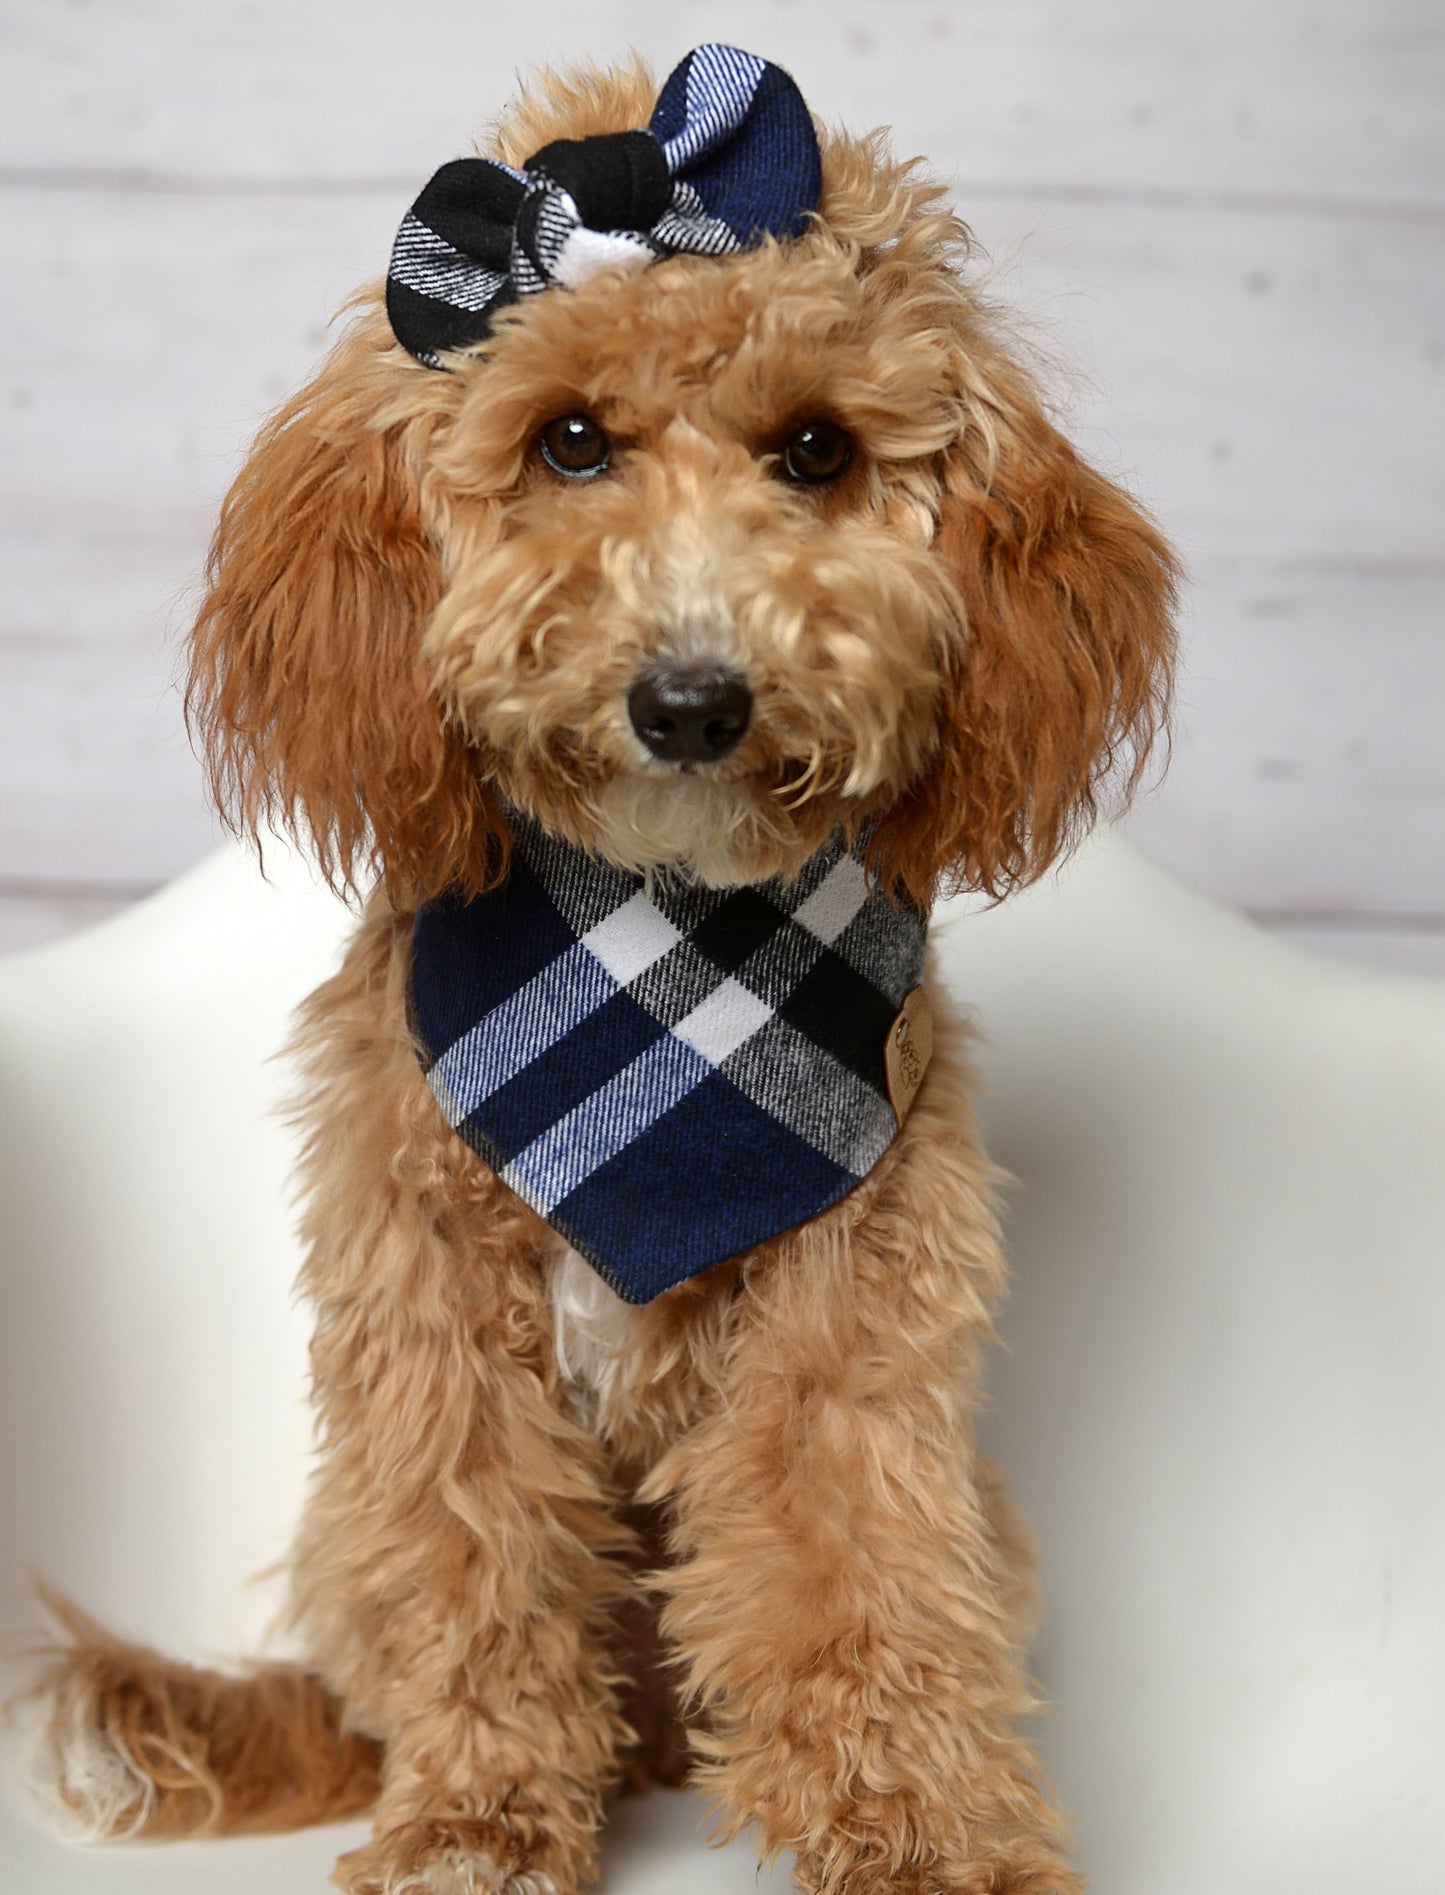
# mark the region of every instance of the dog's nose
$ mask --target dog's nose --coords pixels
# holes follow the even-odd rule
[[[735,747],[747,730],[752,704],[751,692],[738,674],[713,668],[656,669],[639,680],[629,694],[628,709],[632,725],[642,743],[658,758],[665,761],[708,762],[720,759]]]

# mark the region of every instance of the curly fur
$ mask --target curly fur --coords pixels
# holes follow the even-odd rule
[[[796,869],[832,831],[873,829],[873,873],[922,901],[950,883],[1000,894],[1040,873],[1092,818],[1107,782],[1129,789],[1165,716],[1175,565],[1153,525],[1057,433],[961,272],[968,238],[932,185],[873,138],[825,135],[822,213],[804,237],[725,260],[686,258],[527,300],[446,375],[421,370],[392,340],[373,291],[318,376],[264,429],[223,510],[194,644],[189,709],[231,821],[303,831],[336,882],[376,881],[344,968],[304,1010],[306,1266],[321,1452],[294,1559],[295,1608],[314,1671],[222,1680],[119,1646],[78,1618],[48,1674],[52,1771],[73,1808],[97,1781],[128,1790],[101,1830],[155,1834],[309,1820],[375,1801],[375,1839],[337,1865],[351,1895],[569,1894],[592,1878],[603,1799],[645,1769],[677,1777],[681,1721],[728,1830],[755,1825],[764,1854],[795,1851],[799,1886],[815,1895],[1059,1895],[1078,1886],[1019,1725],[1031,1707],[1022,1654],[1033,1612],[1026,1537],[972,1443],[982,1352],[1004,1280],[989,1167],[976,1139],[959,1028],[949,1029],[905,1127],[868,1180],[827,1214],[617,1320],[571,1281],[553,1235],[441,1122],[410,1043],[403,1000],[410,918],[421,898],[503,873],[499,798],[616,863],[736,883]],[[743,742],[721,762],[682,771],[647,754],[627,720],[628,687],[657,660],[724,664],[746,675],[755,709]],[[642,67],[544,78],[497,127],[495,151],[515,163],[548,140],[645,123],[655,87]],[[619,450],[612,475],[584,486],[551,476],[533,445],[547,419],[581,408],[599,418]],[[834,488],[802,491],[776,477],[789,428],[822,417],[847,428],[857,452]]]

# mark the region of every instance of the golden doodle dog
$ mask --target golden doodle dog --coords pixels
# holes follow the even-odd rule
[[[372,1809],[375,1835],[335,1870],[350,1895],[570,1895],[596,1875],[599,1815],[618,1786],[696,1771],[733,1831],[755,1827],[764,1856],[790,1850],[808,1895],[1061,1895],[1078,1888],[1024,1734],[1030,1584],[1025,1538],[973,1442],[981,1358],[1004,1279],[990,1167],[976,1139],[956,1023],[931,1032],[921,966],[927,907],[944,885],[1002,893],[1042,872],[1086,825],[1106,782],[1131,787],[1166,711],[1175,566],[1155,527],[1056,432],[962,270],[969,238],[932,185],[883,142],[820,129],[781,70],[729,47],[699,47],[658,91],[642,68],[545,79],[506,114],[489,157],[444,166],[403,223],[389,273],[311,383],[264,428],[223,509],[194,643],[189,705],[231,821],[299,832],[339,884],[375,881],[343,967],[305,1006],[305,1291],[314,1306],[318,1467],[293,1560],[295,1620],[310,1660],[225,1677],[120,1644],[60,1601],[68,1634],[43,1679],[51,1775],[95,1835],[148,1837],[276,1829]]]

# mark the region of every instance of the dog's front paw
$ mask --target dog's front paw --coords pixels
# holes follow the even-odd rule
[[[369,1844],[340,1858],[332,1879],[346,1895],[566,1895],[551,1874],[537,1866],[513,1836],[496,1823],[463,1818],[418,1819],[384,1831]]]
[[[891,1863],[879,1856],[867,1856],[845,1864],[836,1857],[798,1857],[796,1874],[798,1886],[807,1895],[1083,1895],[1081,1879],[1047,1845],[1021,1844],[982,1850],[967,1862]]]

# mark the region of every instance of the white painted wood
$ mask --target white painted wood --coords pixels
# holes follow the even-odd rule
[[[63,534],[74,547],[112,550],[156,529],[203,544],[216,503],[255,427],[324,352],[330,319],[359,283],[384,273],[399,207],[385,194],[355,197],[177,196],[153,193],[28,190],[0,192],[0,242],[26,295],[11,298],[5,313],[5,384],[9,397],[0,473],[4,525],[23,547],[41,533]],[[182,567],[164,582],[172,590],[189,576]]]
[[[1161,792],[1140,802],[1132,830],[1172,866],[1239,905],[1283,915],[1322,912],[1427,917],[1445,916],[1445,564],[1419,568],[1214,557],[1196,560],[1173,759]]]
[[[1003,201],[976,193],[960,207],[997,264],[999,298],[1028,317],[1040,348],[1057,366],[1080,446],[1151,501],[1188,558],[1246,551],[1269,557],[1445,562],[1445,463],[1439,417],[1445,413],[1445,224],[1279,214]]]
[[[960,176],[960,205],[998,265],[997,298],[1022,310],[1067,417],[1086,450],[1147,495],[1195,572],[1182,734],[1172,778],[1136,821],[1149,846],[1225,897],[1274,912],[1432,918],[1445,910],[1445,751],[1434,730],[1445,695],[1445,457],[1437,443],[1445,344],[1441,16],[1421,0],[1363,9],[1293,0],[1192,11],[1113,0],[1061,12],[1050,4],[839,6],[742,0],[725,19],[649,0],[593,8],[552,0],[512,19],[450,0],[425,0],[402,19],[372,0],[293,7],[115,0],[103,10],[16,3],[0,22],[0,168],[38,182],[0,191],[0,236],[16,287],[0,311],[0,879],[118,887],[170,874],[200,853],[212,834],[168,679],[213,510],[252,428],[325,347],[327,317],[357,282],[382,268],[398,211],[427,170],[512,89],[512,65],[635,40],[663,66],[700,37],[722,33],[792,64],[811,96],[854,124],[894,118],[904,142]],[[60,188],[77,171],[104,188]],[[170,187],[127,188],[147,172]]]
[[[1224,0],[1205,9],[1140,0],[1009,0],[892,0],[885,9],[867,0],[728,0],[542,0],[523,8],[421,0],[401,10],[383,0],[192,4],[187,0],[107,0],[105,7],[63,8],[51,0],[12,0],[0,29],[0,159],[8,168],[148,173],[183,179],[385,179],[417,184],[509,97],[514,68],[641,49],[661,72],[701,39],[726,37],[787,65],[824,114],[859,124],[895,123],[904,145],[965,178],[1016,187],[1255,195],[1438,206],[1445,201],[1445,24],[1434,1]]]
[[[165,879],[199,858],[215,836],[173,688],[183,631],[216,508],[257,424],[326,348],[328,318],[388,245],[391,207],[378,199],[305,200],[278,224],[272,201],[225,200],[221,210],[195,199],[0,192],[0,242],[25,265],[31,292],[4,312],[6,420],[0,450],[0,878],[127,883]]]
[[[77,883],[86,886],[149,884],[167,879],[203,855],[216,839],[198,767],[186,740],[166,652],[121,641],[80,646],[34,643],[0,649],[6,685],[0,696],[0,881],[19,879],[49,886]]]

